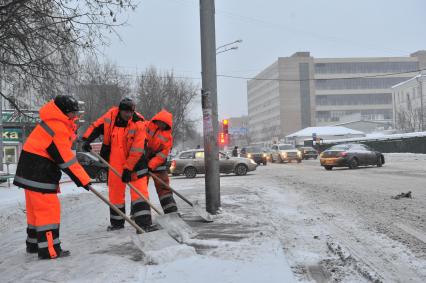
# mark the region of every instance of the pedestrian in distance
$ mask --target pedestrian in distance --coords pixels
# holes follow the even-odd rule
[[[236,145],[232,151],[232,156],[234,157],[238,157],[238,145],[237,147]]]

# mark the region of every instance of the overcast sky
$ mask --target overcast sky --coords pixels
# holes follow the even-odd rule
[[[218,46],[240,39],[244,40],[238,49],[219,54],[217,58],[217,74],[251,77],[272,63],[279,57],[287,57],[298,51],[310,51],[313,57],[359,57],[382,56],[406,56],[410,53],[426,48],[426,0],[247,0],[216,0],[216,41]],[[128,26],[119,28],[121,40],[111,37],[111,46],[104,50],[105,56],[128,72],[141,71],[152,64],[161,70],[174,70],[175,74],[194,78],[194,82],[201,86],[201,68],[199,10],[199,0],[142,0],[135,12],[129,15]],[[246,80],[218,77],[219,118],[223,118],[239,116],[247,114]],[[201,113],[201,105],[195,109],[194,115]]]

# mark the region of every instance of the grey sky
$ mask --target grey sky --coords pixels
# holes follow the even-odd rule
[[[220,54],[216,57],[218,74],[251,77],[280,57],[289,56],[297,51],[310,51],[313,57],[358,57],[381,56],[406,56],[412,52],[426,48],[426,18],[423,14],[426,10],[426,1],[421,0],[256,0],[216,0],[216,38],[217,46],[239,39],[244,39],[239,49]],[[200,53],[199,0],[146,0],[141,2],[138,8],[128,19],[129,26],[118,29],[123,42],[113,37],[111,47],[105,50],[106,56],[126,71],[142,70],[153,64],[161,70],[174,70],[176,75],[200,78],[201,62]],[[225,78],[218,78],[219,116],[223,118],[247,114],[246,80]],[[200,106],[195,109],[196,113],[201,113]],[[197,83],[201,84],[201,80],[193,80]]]

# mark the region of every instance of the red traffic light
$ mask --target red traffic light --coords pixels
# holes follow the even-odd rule
[[[222,129],[223,133],[227,135],[229,132],[228,127],[229,129],[229,120],[225,119],[222,122]]]

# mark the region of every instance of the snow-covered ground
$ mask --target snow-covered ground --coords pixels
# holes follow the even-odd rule
[[[147,265],[131,239],[135,231],[128,226],[123,232],[105,232],[108,221],[108,209],[92,194],[68,184],[63,185],[61,238],[64,248],[72,250],[72,257],[50,261],[38,261],[34,255],[25,255],[25,221],[23,192],[15,188],[0,187],[0,277],[2,282],[232,282],[363,282],[426,282],[426,189],[425,184],[426,156],[417,154],[385,154],[386,164],[381,168],[370,167],[355,170],[339,169],[327,171],[320,167],[318,160],[304,161],[300,164],[273,164],[262,166],[244,177],[226,176],[221,177],[221,192],[222,210],[213,223],[200,223],[183,201],[177,202],[185,220],[199,235],[186,243],[195,248],[197,255],[190,257],[173,259],[166,263]],[[180,177],[172,178],[173,186],[192,200],[204,201],[204,180],[201,176],[191,180]],[[410,190],[414,198],[394,200],[390,197]],[[154,189],[150,187],[152,199],[158,204]],[[106,192],[104,185],[96,185],[101,191]]]

